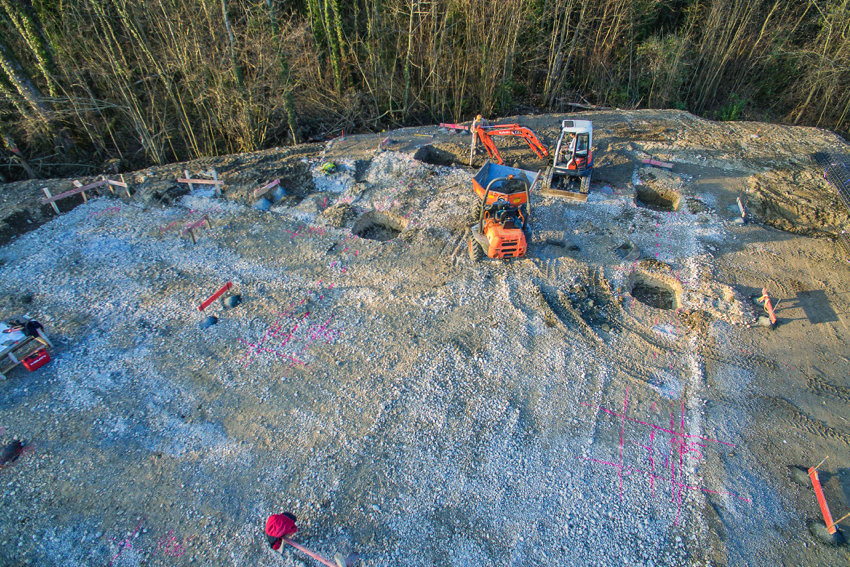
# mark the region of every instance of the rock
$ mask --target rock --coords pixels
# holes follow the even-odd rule
[[[267,198],[263,198],[254,203],[253,208],[264,212],[270,211],[271,203]]]
[[[275,203],[281,199],[287,194],[285,188],[279,185],[273,190],[271,202]]]
[[[757,321],[758,325],[765,327],[769,327],[771,326],[771,322],[768,316],[760,316]]]
[[[218,318],[214,316],[210,316],[206,318],[200,323],[200,328],[205,329],[210,327],[218,323]]]
[[[222,304],[225,309],[230,308],[234,308],[238,306],[242,301],[241,295],[235,294],[222,299]]]

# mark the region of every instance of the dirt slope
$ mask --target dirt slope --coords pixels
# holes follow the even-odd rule
[[[56,345],[51,363],[31,374],[17,367],[0,386],[0,441],[26,440],[26,452],[1,470],[0,553],[10,565],[313,565],[301,555],[271,553],[261,532],[266,515],[289,509],[299,516],[299,541],[323,554],[359,552],[364,565],[835,565],[847,563],[847,547],[825,545],[808,530],[821,517],[812,490],[792,483],[789,466],[823,464],[820,475],[835,518],[850,510],[847,405],[850,401],[850,265],[830,235],[847,222],[809,156],[844,144],[828,131],[747,123],[712,123],[678,111],[593,113],[596,168],[587,204],[532,193],[532,241],[525,259],[470,262],[466,233],[474,202],[469,178],[486,158],[480,153],[470,169],[468,136],[429,127],[201,161],[126,174],[135,196],[64,200],[61,216],[40,205],[42,185],[57,193],[71,188],[70,179],[1,187],[0,313],[4,319],[26,312],[40,320]],[[545,167],[520,140],[497,140],[507,163],[533,170]],[[761,328],[751,297],[766,286],[779,305],[780,326]],[[225,184],[222,198],[175,183],[176,177],[209,175],[213,167]],[[517,117],[553,147],[561,116]],[[196,306],[228,280],[243,302],[234,308]],[[257,202],[252,191],[278,177],[286,192],[273,202]],[[180,230],[204,214],[212,220],[193,243]],[[614,249],[629,240],[641,251],[641,259],[624,263]],[[736,224],[738,195],[758,222]],[[647,157],[675,163],[670,171],[640,164]],[[208,314],[220,319],[211,327],[200,324]]]

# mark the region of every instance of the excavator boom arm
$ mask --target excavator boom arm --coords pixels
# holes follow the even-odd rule
[[[511,124],[507,125],[498,125],[478,128],[476,133],[482,142],[491,158],[495,159],[499,165],[504,163],[496,147],[491,138],[493,136],[511,136],[523,138],[530,148],[541,158],[548,157],[548,151],[531,130],[516,124]]]

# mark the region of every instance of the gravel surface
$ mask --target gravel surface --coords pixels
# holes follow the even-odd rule
[[[38,209],[38,182],[4,187],[6,213],[37,210],[0,248],[0,315],[7,319],[25,312],[42,322],[55,345],[51,363],[32,373],[18,367],[0,385],[0,443],[25,440],[24,454],[0,468],[0,555],[8,565],[315,565],[299,552],[268,550],[262,530],[266,516],[289,509],[299,517],[298,541],[326,557],[359,552],[362,566],[583,565],[835,565],[847,563],[847,548],[822,544],[806,527],[820,518],[813,492],[790,482],[789,466],[812,466],[829,454],[821,477],[836,518],[848,509],[849,402],[850,268],[818,211],[829,208],[828,189],[805,154],[843,143],[829,132],[743,123],[715,124],[678,112],[592,113],[598,166],[585,204],[532,193],[532,238],[527,258],[473,263],[467,256],[474,168],[427,163],[413,158],[468,161],[468,138],[432,127],[394,131],[387,152],[376,149],[383,136],[351,136],[318,145],[209,159],[127,174],[134,198],[107,195],[65,205],[61,215]],[[174,183],[186,170],[203,177],[214,168],[226,185],[222,199]],[[765,285],[781,303],[779,328],[759,327],[760,310],[751,300]],[[519,141],[497,141],[507,162],[530,170],[543,167]],[[552,146],[561,116],[519,118]],[[228,281],[243,301],[231,309],[216,301],[202,313],[197,306]],[[280,199],[258,208],[253,189],[280,177]],[[735,198],[750,197],[755,223],[738,225]],[[614,249],[629,241],[642,252],[639,260],[624,262]],[[206,214],[211,223],[195,230],[196,245],[181,230]],[[640,164],[647,156],[675,163],[671,171]],[[807,181],[800,191],[786,185],[782,199],[776,185],[789,178]],[[54,194],[70,181],[52,180]]]

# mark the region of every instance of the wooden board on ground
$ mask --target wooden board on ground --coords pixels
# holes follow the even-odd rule
[[[280,185],[280,179],[278,178],[262,187],[257,189],[253,192],[253,196],[255,199],[260,197],[264,195],[271,189]]]
[[[557,189],[548,188],[544,188],[540,190],[541,194],[563,197],[574,200],[582,202],[586,202],[589,194],[566,191]]]
[[[673,163],[663,162],[655,160],[649,159],[642,159],[642,163],[655,166],[660,167],[667,169],[671,169],[675,166]]]

